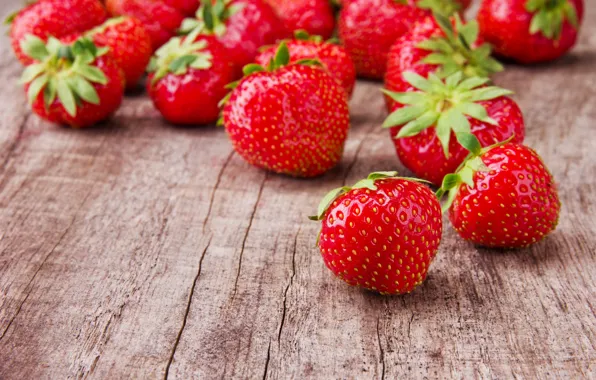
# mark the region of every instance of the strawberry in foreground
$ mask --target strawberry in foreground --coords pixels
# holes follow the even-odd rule
[[[353,62],[343,46],[337,45],[330,42],[326,42],[319,36],[310,36],[304,31],[296,31],[295,36],[296,40],[290,40],[286,42],[291,58],[291,63],[307,59],[316,59],[320,61],[328,71],[328,73],[340,83],[350,97],[355,84],[356,76],[355,67]],[[274,57],[278,46],[271,46],[262,51],[256,58],[256,63],[266,67]]]
[[[395,41],[413,28],[425,17],[429,16],[434,12],[448,16],[462,9],[462,4],[454,0],[351,0],[344,4],[339,17],[339,36],[355,63],[358,75],[374,79],[382,79],[386,71],[388,51]]]
[[[216,122],[219,114],[218,104],[227,93],[226,85],[233,81],[233,67],[229,64],[228,51],[212,36],[201,36],[197,38],[199,29],[187,36],[174,38],[158,50],[149,68],[150,73],[147,88],[149,94],[155,106],[169,122],[177,124],[207,124]]]
[[[552,176],[537,153],[524,145],[508,142],[482,149],[477,139],[467,134],[463,139],[472,153],[455,174],[447,175],[437,195],[441,197],[448,192],[448,199],[442,208],[449,211],[449,219],[461,237],[478,245],[489,247],[508,248],[526,247],[541,240],[556,228],[559,216],[560,204],[556,187]]]
[[[410,32],[401,37],[391,48],[388,58],[387,71],[385,78],[385,88],[390,91],[399,92],[405,91],[411,86],[403,78],[403,72],[412,71],[426,78],[430,72],[435,73],[438,77],[443,78],[460,71],[467,77],[488,77],[492,74],[503,70],[502,65],[490,57],[491,51],[491,46],[478,38],[478,23],[474,21],[463,23],[459,15],[455,15],[455,28],[449,19],[438,14],[423,20]],[[386,96],[388,110],[394,106],[393,101]]]
[[[136,19],[129,17],[117,17],[109,20],[100,26],[88,31],[85,35],[92,39],[95,44],[99,47],[106,47],[110,49],[111,56],[124,72],[127,88],[135,88],[144,73],[152,55],[152,51],[151,38],[141,22]]]
[[[175,8],[160,0],[106,0],[106,6],[107,10],[113,17],[122,16],[130,16],[140,20],[151,37],[153,51],[156,50],[177,34],[177,31],[184,19],[185,15]]]
[[[430,189],[416,180],[396,177],[397,172],[378,172],[357,183],[352,187],[343,187],[332,191],[324,197],[318,209],[318,215],[310,219],[322,220],[322,227],[319,237],[318,245],[326,265],[334,274],[349,284],[361,287],[384,294],[401,294],[410,292],[425,280],[430,265],[437,253],[442,234],[442,220],[440,204]]]
[[[41,0],[24,8],[16,14],[10,17],[7,21],[11,23],[10,35],[13,49],[17,57],[23,64],[28,65],[34,61],[22,51],[21,45],[27,35],[33,35],[45,42],[51,36],[59,39],[68,35],[82,33],[104,22],[107,18],[107,14],[102,4],[97,0]]]
[[[223,109],[223,123],[236,151],[248,162],[260,168],[297,177],[314,177],[322,174],[336,165],[341,158],[349,127],[349,115],[346,94],[342,87],[322,68],[310,61],[302,63],[289,64],[290,58],[287,46],[282,42],[277,52],[275,58],[267,68],[254,64],[244,67],[246,76],[237,83]]]
[[[493,86],[484,86],[490,79],[477,77],[463,79],[463,72],[458,72],[442,80],[432,73],[426,79],[412,72],[405,72],[403,76],[405,81],[411,85],[406,92],[397,93],[388,91],[384,91],[395,103],[392,112],[384,122],[383,127],[390,128],[397,154],[403,164],[417,176],[440,186],[445,175],[454,172],[469,153],[455,138],[460,133],[473,133],[480,141],[482,146],[488,146],[513,136],[514,142],[523,143],[525,129],[522,113],[515,101],[508,97],[511,91]]]
[[[235,68],[235,79],[242,77],[242,68],[246,65],[252,63],[259,52],[258,49],[263,46],[273,44],[288,36],[288,32],[271,7],[261,0],[215,0],[212,5],[210,1],[204,1],[198,11],[194,19],[185,19],[179,32],[186,34],[197,28],[201,29],[204,34],[215,35],[219,40],[229,51],[230,56]]]
[[[265,0],[274,10],[289,31],[306,30],[309,34],[322,36],[323,39],[330,39],[335,28],[335,19],[332,6],[330,0]]]
[[[88,39],[80,39],[70,46],[63,44],[51,36],[46,44],[39,38],[29,35],[23,43],[23,51],[33,60],[38,62],[27,67],[21,78],[34,112],[45,120],[78,128],[86,127],[106,119],[119,108],[122,101],[124,89],[124,77],[121,70],[108,53],[106,48],[99,49]]]
[[[481,35],[485,40],[493,45],[496,53],[501,56],[509,58],[515,61],[527,64],[550,61],[562,56],[575,45],[583,16],[584,8],[583,0],[483,0],[478,15]]]

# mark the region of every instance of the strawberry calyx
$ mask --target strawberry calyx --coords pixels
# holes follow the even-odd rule
[[[281,41],[275,54],[270,60],[268,65],[265,67],[256,63],[252,63],[244,66],[243,69],[244,78],[253,74],[260,72],[272,72],[278,69],[290,65],[290,52],[285,41]],[[291,63],[293,65],[322,66],[322,63],[317,59],[303,59]],[[226,89],[232,90],[238,86],[242,79],[226,84]],[[219,103],[220,109],[228,101],[231,95],[230,91]],[[222,122],[220,118],[217,125],[221,125]]]
[[[486,77],[493,73],[502,71],[503,67],[498,61],[491,57],[491,44],[485,43],[477,47],[473,47],[478,38],[479,32],[479,26],[476,20],[464,23],[458,14],[454,15],[455,23],[455,28],[448,18],[435,13],[434,18],[445,36],[435,36],[419,43],[416,47],[432,52],[420,61],[429,64],[440,65],[435,74],[441,78],[451,75],[458,71],[462,71],[465,77]]]
[[[294,39],[300,41],[308,41],[316,43],[320,43],[325,42],[331,44],[339,44],[340,42],[338,38],[334,37],[331,38],[327,40],[324,40],[322,36],[318,35],[310,35],[307,31],[303,29],[299,29],[299,30],[294,31]]]
[[[439,14],[445,16],[450,16],[457,13],[462,10],[462,6],[458,1],[452,0],[420,0],[415,4],[419,8],[429,10],[433,12],[433,14]]]
[[[545,37],[552,40],[558,40],[561,35],[564,21],[568,21],[576,31],[579,23],[576,9],[572,3],[568,0],[528,0],[525,5],[526,10],[533,15],[529,30],[530,34],[540,33]]]
[[[512,141],[514,135],[505,140],[483,148],[476,136],[470,133],[460,133],[456,135],[459,143],[467,149],[470,153],[454,173],[448,174],[443,178],[442,186],[437,190],[436,195],[440,201],[446,193],[448,197],[442,206],[442,212],[446,212],[451,206],[461,185],[465,184],[472,190],[475,186],[473,178],[476,172],[489,170],[481,158],[484,154],[493,149]]]
[[[317,209],[317,215],[313,216],[309,216],[309,220],[322,220],[326,211],[335,200],[336,199],[343,194],[355,189],[369,189],[374,191],[378,189],[375,184],[376,180],[387,179],[404,179],[424,183],[430,183],[428,182],[417,178],[401,177],[398,176],[398,172],[394,171],[382,171],[380,172],[374,172],[368,175],[368,177],[359,181],[352,186],[345,186],[331,190],[322,199]]]
[[[31,105],[42,90],[44,94],[44,103],[47,109],[54,102],[57,97],[69,115],[75,117],[77,113],[77,108],[85,101],[92,104],[98,105],[100,100],[93,83],[105,85],[108,80],[105,74],[97,67],[93,65],[97,58],[107,53],[110,49],[104,48],[99,48],[90,40],[84,37],[80,38],[70,45],[65,45],[55,38],[51,36],[46,43],[38,37],[28,34],[21,43],[21,47],[24,53],[37,62],[27,67],[22,74],[20,82],[29,85],[27,97]]]
[[[212,34],[220,37],[224,35],[227,29],[226,22],[229,18],[241,11],[245,7],[245,3],[240,2],[232,3],[233,0],[217,0],[213,2],[210,0],[202,0],[202,4],[197,11],[195,18],[187,18],[183,21],[179,30],[179,34],[187,34],[198,28],[203,30],[204,33]]]
[[[201,29],[196,29],[186,36],[174,37],[164,45],[158,49],[151,60],[147,71],[151,73],[155,73],[151,84],[154,84],[168,74],[172,74],[179,76],[186,74],[189,69],[203,70],[211,68],[213,56],[208,52],[202,51],[209,45],[206,40],[196,40],[201,32]]]
[[[427,79],[413,72],[406,71],[402,74],[405,81],[419,91],[398,93],[383,89],[382,91],[396,102],[405,106],[398,109],[390,114],[384,122],[382,127],[387,128],[404,125],[399,131],[396,138],[412,137],[429,127],[434,127],[444,151],[445,157],[449,156],[449,146],[452,130],[456,135],[464,133],[471,133],[470,123],[466,116],[470,117],[489,124],[498,125],[496,121],[488,116],[487,111],[479,102],[512,94],[512,91],[494,86],[484,86],[490,79],[479,77],[465,78],[461,70],[441,80],[436,74],[430,73]]]

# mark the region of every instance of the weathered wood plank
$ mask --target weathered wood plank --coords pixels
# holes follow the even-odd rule
[[[476,248],[462,242],[447,224],[441,250],[425,284],[408,296],[384,298],[347,286],[330,275],[314,246],[318,225],[306,219],[327,189],[356,181],[371,171],[396,169],[409,175],[396,159],[388,133],[378,128],[385,115],[377,83],[360,82],[352,101],[352,129],[341,165],[317,180],[295,180],[249,168],[232,150],[223,131],[216,128],[180,129],[163,124],[145,96],[129,97],[110,125],[82,132],[51,126],[30,116],[16,81],[20,69],[10,56],[6,38],[1,38],[0,77],[7,84],[1,95],[0,109],[5,117],[0,122],[0,354],[0,378],[127,377],[150,378],[471,378],[596,378],[596,317],[593,304],[596,291],[596,205],[591,196],[596,189],[596,163],[591,156],[596,147],[596,24],[596,8],[588,6],[582,38],[572,55],[556,63],[530,68],[512,66],[495,81],[516,91],[527,122],[527,143],[536,148],[557,178],[564,207],[557,233],[529,250],[498,252]],[[15,5],[0,4],[1,13]]]

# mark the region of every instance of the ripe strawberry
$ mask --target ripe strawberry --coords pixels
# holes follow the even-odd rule
[[[186,16],[193,16],[199,7],[200,3],[200,0],[160,0],[165,4],[177,10],[181,13]]]
[[[144,27],[151,37],[153,50],[157,49],[175,36],[184,18],[183,14],[174,8],[166,4],[160,0],[106,0],[106,7],[111,15],[115,17],[124,15],[136,18],[142,22]]]
[[[156,107],[168,121],[177,124],[204,124],[213,123],[218,120],[219,110],[218,103],[225,97],[228,91],[225,86],[233,80],[233,69],[229,62],[228,51],[212,36],[201,36],[197,38],[198,30],[187,36],[174,38],[158,50],[149,69],[150,73],[147,85],[148,92]]]
[[[384,294],[401,294],[410,292],[425,280],[430,265],[437,253],[442,233],[442,221],[440,204],[429,188],[414,180],[396,177],[397,172],[380,172],[372,174],[352,187],[344,187],[332,191],[326,195],[319,207],[317,216],[310,219],[322,220],[322,227],[319,237],[318,245],[326,265],[334,274],[349,284],[361,287]]]
[[[384,92],[396,102],[391,113],[383,124],[384,128],[391,127],[391,135],[401,162],[417,176],[440,186],[444,176],[454,171],[466,157],[467,151],[453,138],[463,133],[474,133],[484,147],[513,136],[515,142],[523,142],[525,128],[522,114],[517,104],[510,98],[505,96],[512,92],[496,87],[486,87],[489,78],[472,77],[462,80],[463,74],[458,72],[442,80],[432,73],[426,79],[412,72],[404,72],[403,77],[411,86],[406,92],[398,93],[388,91]]]
[[[22,44],[24,53],[37,62],[27,67],[22,77],[33,111],[46,120],[79,128],[87,127],[107,118],[118,109],[122,101],[124,89],[124,76],[121,70],[104,48],[99,49],[89,40],[84,38],[76,41],[72,46],[65,45],[53,37],[49,38],[46,45],[40,38],[29,35]]]
[[[25,66],[34,62],[22,51],[21,44],[27,35],[33,35],[45,42],[49,36],[60,38],[76,33],[81,33],[102,23],[106,20],[107,16],[105,9],[98,0],[41,0],[24,8],[16,14],[10,17],[7,21],[11,23],[10,37],[13,49],[17,57]]]
[[[537,153],[524,145],[513,143],[503,143],[482,149],[477,139],[468,136],[466,144],[472,153],[456,173],[446,176],[438,196],[449,193],[448,199],[444,206],[444,210],[449,210],[449,219],[461,237],[476,244],[488,247],[511,248],[526,247],[541,240],[557,227],[560,205],[557,190],[552,176]]]
[[[454,0],[423,0],[416,2],[412,0],[350,0],[341,9],[339,19],[339,36],[355,63],[357,72],[361,76],[376,79],[382,79],[386,70],[388,51],[395,41],[410,30],[423,18],[431,15],[431,10],[445,15],[449,15],[461,9],[461,5]]]
[[[235,66],[235,78],[242,78],[242,68],[246,65],[253,62],[258,53],[258,49],[262,46],[271,44],[288,36],[288,32],[269,5],[260,0],[214,0],[213,6],[210,2],[203,2],[194,19],[185,19],[180,32],[187,33],[198,27],[202,28],[204,33],[216,35],[222,44],[229,49],[231,59]]]
[[[446,77],[460,70],[467,77],[486,77],[495,72],[502,71],[503,67],[496,61],[490,57],[491,50],[490,45],[482,42],[478,37],[478,23],[474,21],[463,24],[459,16],[455,15],[455,28],[447,18],[437,14],[423,19],[416,27],[396,41],[389,52],[387,70],[385,77],[385,89],[396,92],[402,92],[410,88],[410,84],[404,81],[402,74],[408,70],[426,78],[431,71],[441,78]],[[393,101],[386,96],[388,110],[394,106]]]
[[[100,26],[93,29],[85,34],[99,47],[106,47],[110,49],[111,56],[124,72],[127,88],[134,88],[144,73],[146,68],[151,58],[152,52],[151,38],[141,22],[134,18],[126,17],[112,18]]]
[[[478,20],[482,37],[488,42],[494,45],[495,52],[499,55],[519,62],[528,64],[553,60],[563,55],[575,45],[579,29],[583,16],[583,0],[483,0],[478,15]]]
[[[322,36],[325,39],[330,39],[335,28],[335,19],[332,6],[329,0],[265,0],[274,10],[289,31],[306,30],[309,34]]]
[[[320,61],[327,70],[330,75],[336,79],[345,90],[349,97],[351,95],[355,84],[356,74],[354,64],[344,47],[330,42],[324,42],[320,36],[310,36],[304,31],[296,31],[295,36],[296,40],[285,41],[290,53],[292,63],[307,59],[316,59]],[[277,47],[275,46],[269,46],[256,57],[255,62],[263,66],[267,66],[274,57]]]
[[[246,160],[255,166],[276,172],[298,177],[312,177],[322,174],[336,165],[341,158],[349,126],[349,115],[346,94],[342,87],[320,67],[298,63],[288,65],[290,58],[287,46],[282,42],[273,62],[266,71],[262,66],[254,64],[246,66],[244,71],[246,75],[232,92],[223,110],[223,122],[236,151]]]

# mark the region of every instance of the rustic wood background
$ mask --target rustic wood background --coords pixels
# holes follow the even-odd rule
[[[163,123],[145,95],[132,95],[109,124],[88,130],[63,129],[43,122],[30,112],[17,79],[22,69],[13,57],[6,37],[1,37],[0,80],[0,379],[118,378],[362,378],[596,378],[596,201],[596,70],[596,1],[589,0],[580,42],[571,55],[556,63],[529,68],[510,65],[495,81],[516,91],[527,121],[527,142],[541,154],[558,181],[563,206],[559,228],[551,237],[529,249],[503,252],[476,248],[460,240],[447,223],[442,246],[427,281],[411,295],[387,298],[346,286],[327,271],[314,244],[319,225],[306,219],[327,189],[354,182],[374,170],[398,170],[408,176],[396,157],[387,131],[379,129],[385,113],[378,83],[360,82],[352,101],[352,129],[341,166],[316,180],[300,180],[269,174],[249,166],[235,153],[220,127],[178,128]],[[0,15],[16,9],[19,0],[2,1]]]

